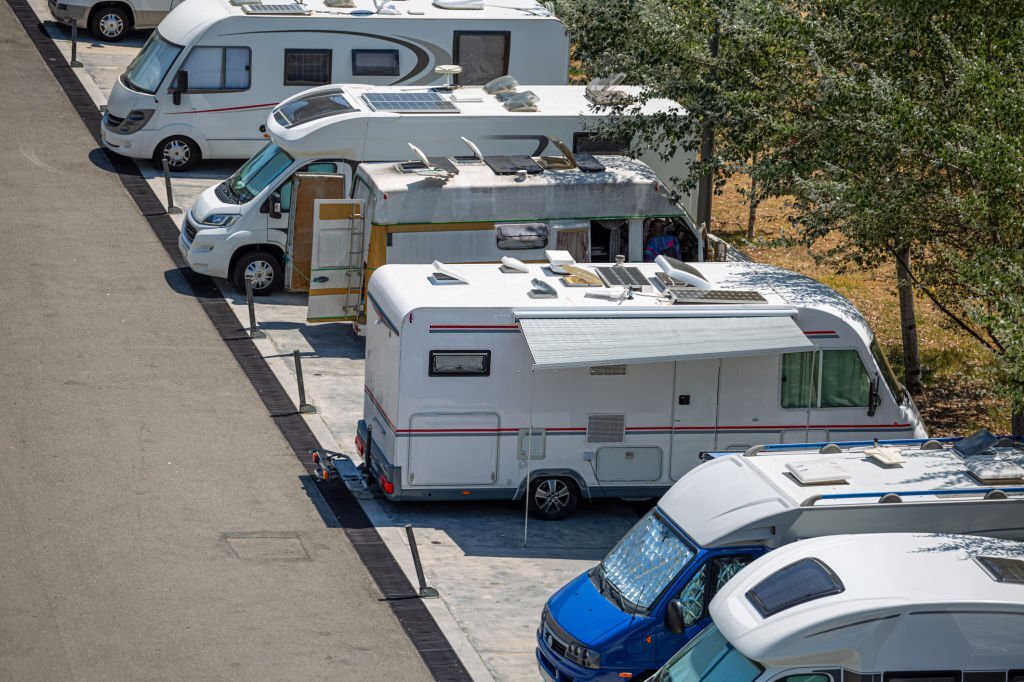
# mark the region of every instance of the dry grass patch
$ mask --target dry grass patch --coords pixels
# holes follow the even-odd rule
[[[865,316],[897,373],[902,376],[902,349],[894,264],[881,264],[877,269],[837,272],[835,266],[819,263],[815,257],[824,251],[823,245],[810,249],[796,242],[787,221],[787,205],[783,199],[770,199],[759,207],[754,240],[746,240],[748,205],[738,191],[744,180],[729,182],[713,203],[715,232],[759,261],[776,265],[814,277],[848,297]],[[984,426],[995,432],[1008,433],[1010,426],[1010,407],[1008,401],[996,395],[994,385],[995,359],[967,334],[950,326],[945,317],[927,298],[919,296],[917,300],[918,328],[921,357],[925,370],[925,393],[916,400],[930,434],[936,436],[965,434]]]

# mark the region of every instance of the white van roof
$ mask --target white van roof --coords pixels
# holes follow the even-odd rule
[[[536,310],[592,310],[611,317],[649,312],[655,314],[681,309],[665,298],[650,294],[661,293],[653,285],[661,268],[653,263],[629,263],[628,267],[637,268],[652,285],[648,295],[636,295],[632,299],[616,302],[593,296],[600,287],[572,287],[544,264],[527,264],[528,274],[505,274],[498,264],[461,264],[448,266],[466,276],[469,285],[437,285],[433,283],[434,269],[432,265],[386,265],[375,271],[368,290],[392,319],[399,320],[414,310],[428,308],[462,308]],[[756,291],[764,298],[764,303],[729,304],[726,310],[774,309],[783,315],[787,308],[794,314],[800,310],[816,310],[845,321],[868,342],[872,336],[866,322],[854,306],[837,292],[816,280],[770,265],[748,262],[703,262],[686,264],[718,290]],[[558,293],[556,298],[535,298],[530,295],[533,279],[542,279]],[[699,310],[710,313],[723,310],[722,306],[702,305]],[[579,264],[586,269],[613,266],[605,264]]]
[[[891,533],[834,536],[800,541],[766,554],[735,575],[712,600],[709,611],[718,629],[742,654],[767,666],[846,664],[863,673],[885,670],[970,669],[972,663],[1003,670],[1021,665],[1024,636],[1024,543],[975,536]],[[791,566],[788,585],[773,581],[772,576]]]
[[[977,502],[991,489],[1000,488],[1016,501],[1024,504],[1024,481],[984,481],[969,471],[973,467],[954,451],[949,441],[937,449],[924,449],[918,444],[888,446],[904,460],[898,465],[885,465],[870,455],[873,443],[844,447],[839,454],[821,454],[818,449],[775,450],[747,456],[739,453],[720,456],[691,470],[662,497],[658,508],[703,547],[762,542],[774,547],[797,538],[829,534],[829,529],[852,532],[855,527],[896,523],[894,505],[878,503],[888,493],[900,496],[900,507],[939,501],[951,503],[957,500]],[[871,514],[862,519],[863,513],[847,514],[840,520],[827,510],[840,510],[854,505],[867,506]],[[1012,447],[1002,448],[1006,460],[1024,465],[1024,450]],[[941,522],[936,515],[933,523],[956,523],[957,517]],[[825,483],[801,483],[799,476],[808,481],[817,478]],[[987,529],[966,526],[961,532]],[[959,516],[956,511],[949,511],[951,517]]]

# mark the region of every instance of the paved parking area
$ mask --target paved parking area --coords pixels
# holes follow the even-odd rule
[[[637,508],[622,502],[605,501],[583,506],[572,518],[561,522],[529,521],[524,538],[524,515],[522,506],[498,503],[394,504],[356,486],[361,504],[414,585],[416,580],[404,529],[405,523],[414,526],[428,583],[440,590],[440,599],[425,602],[474,679],[520,680],[537,678],[534,654],[534,635],[542,605],[554,590],[598,561],[637,519]],[[352,455],[354,464],[359,463],[351,445],[357,419],[361,416],[363,396],[363,344],[346,324],[306,325],[304,295],[280,294],[258,300],[256,307],[258,325],[268,336],[255,344],[294,401],[298,403],[292,352],[301,351],[307,396],[318,408],[317,414],[307,416],[307,422],[324,447]],[[79,59],[86,65],[79,75],[99,107],[114,80],[141,44],[141,35],[113,48],[99,43],[80,44]],[[232,173],[239,163],[205,163],[191,172],[173,175],[175,204],[188,208],[198,193]],[[249,324],[244,299],[221,281],[221,290],[244,325]],[[139,163],[157,196],[164,200],[164,180],[150,162]],[[264,465],[259,458],[234,457],[234,464],[257,468]],[[48,28],[59,44],[67,36],[61,26]],[[45,3],[33,0],[37,12],[45,19]],[[168,282],[174,282],[174,271],[166,272]]]

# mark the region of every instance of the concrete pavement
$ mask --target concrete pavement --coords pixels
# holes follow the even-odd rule
[[[0,89],[16,95],[0,100],[0,134],[6,153],[0,156],[0,225],[5,255],[0,282],[0,549],[0,679],[312,679],[370,677],[407,680],[430,679],[427,671],[342,532],[327,527],[303,489],[303,471],[255,392],[121,185],[6,4],[0,5]]]

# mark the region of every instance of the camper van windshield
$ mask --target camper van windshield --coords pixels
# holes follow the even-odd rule
[[[150,94],[154,94],[183,48],[167,41],[155,30],[147,40],[142,49],[132,61],[122,76],[122,81],[124,85],[134,90]]]
[[[763,668],[743,655],[730,644],[720,632],[716,626],[712,624],[675,655],[662,669],[655,678],[655,682],[753,682],[763,672]]]
[[[223,184],[235,200],[240,204],[250,201],[262,191],[280,175],[290,167],[293,162],[293,158],[273,143],[269,143],[259,152],[250,159]]]
[[[594,576],[598,588],[625,609],[624,600],[636,608],[647,609],[696,554],[695,550],[653,510],[652,510],[627,533],[603,560]]]

